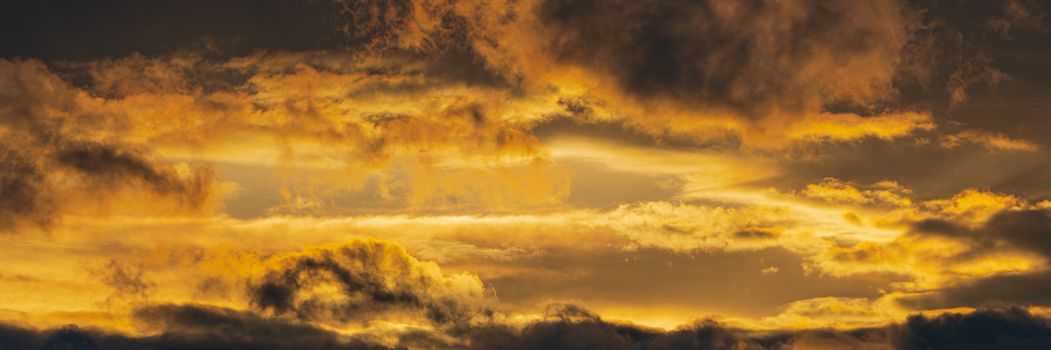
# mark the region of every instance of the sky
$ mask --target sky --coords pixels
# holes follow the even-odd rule
[[[886,349],[1051,348],[1051,63],[1051,3],[1039,0],[438,0],[78,1],[5,1],[0,17],[0,349]]]

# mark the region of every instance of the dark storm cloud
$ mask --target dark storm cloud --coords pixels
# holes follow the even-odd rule
[[[894,327],[897,347],[901,349],[1043,349],[1051,347],[1051,323],[1046,319],[1033,315],[1021,308],[979,310],[969,314],[946,314],[935,317],[912,316],[902,325]]]
[[[894,108],[914,108],[930,110],[940,118],[968,100],[971,94],[983,94],[1014,79],[1017,57],[998,48],[1007,40],[989,33],[992,25],[998,33],[1013,28],[1027,34],[1040,31],[1044,7],[1031,1],[797,1],[789,2],[763,1],[576,1],[546,0],[536,10],[545,30],[547,48],[560,62],[595,69],[613,77],[625,91],[640,98],[669,97],[684,105],[730,110],[753,118],[775,113],[793,113],[823,111],[868,114]],[[1023,40],[1031,47],[1047,39],[1027,35]]]
[[[579,1],[547,0],[538,7],[539,17],[550,34],[549,45],[555,56],[563,62],[601,69],[614,76],[625,90],[639,97],[669,96],[685,104],[732,109],[753,116],[772,110],[791,113],[804,110],[813,98],[864,105],[887,97],[890,80],[907,37],[906,9],[895,1],[850,1],[834,2],[812,1],[781,2],[761,1],[733,2],[704,1]],[[843,67],[853,67],[851,75],[840,74]],[[816,69],[823,71],[820,75],[810,74]]]

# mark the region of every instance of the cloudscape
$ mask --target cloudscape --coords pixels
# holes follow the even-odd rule
[[[0,349],[1050,349],[1051,340],[1051,4],[1040,0],[350,0],[78,1],[5,1],[0,14]]]

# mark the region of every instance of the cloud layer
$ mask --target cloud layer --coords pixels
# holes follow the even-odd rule
[[[1051,50],[1044,5],[1036,1],[777,1],[355,0],[207,2],[101,0],[87,5],[45,1],[12,4],[0,17],[0,297],[0,348],[558,349],[1047,348],[1051,250],[1051,157],[1047,157]]]

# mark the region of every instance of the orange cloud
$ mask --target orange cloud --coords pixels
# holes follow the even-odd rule
[[[1030,141],[1019,139],[1014,139],[999,133],[970,129],[953,134],[944,137],[941,141],[941,146],[947,148],[956,148],[964,144],[974,144],[988,149],[1006,151],[1029,152],[1035,152],[1040,150],[1040,146]]]

